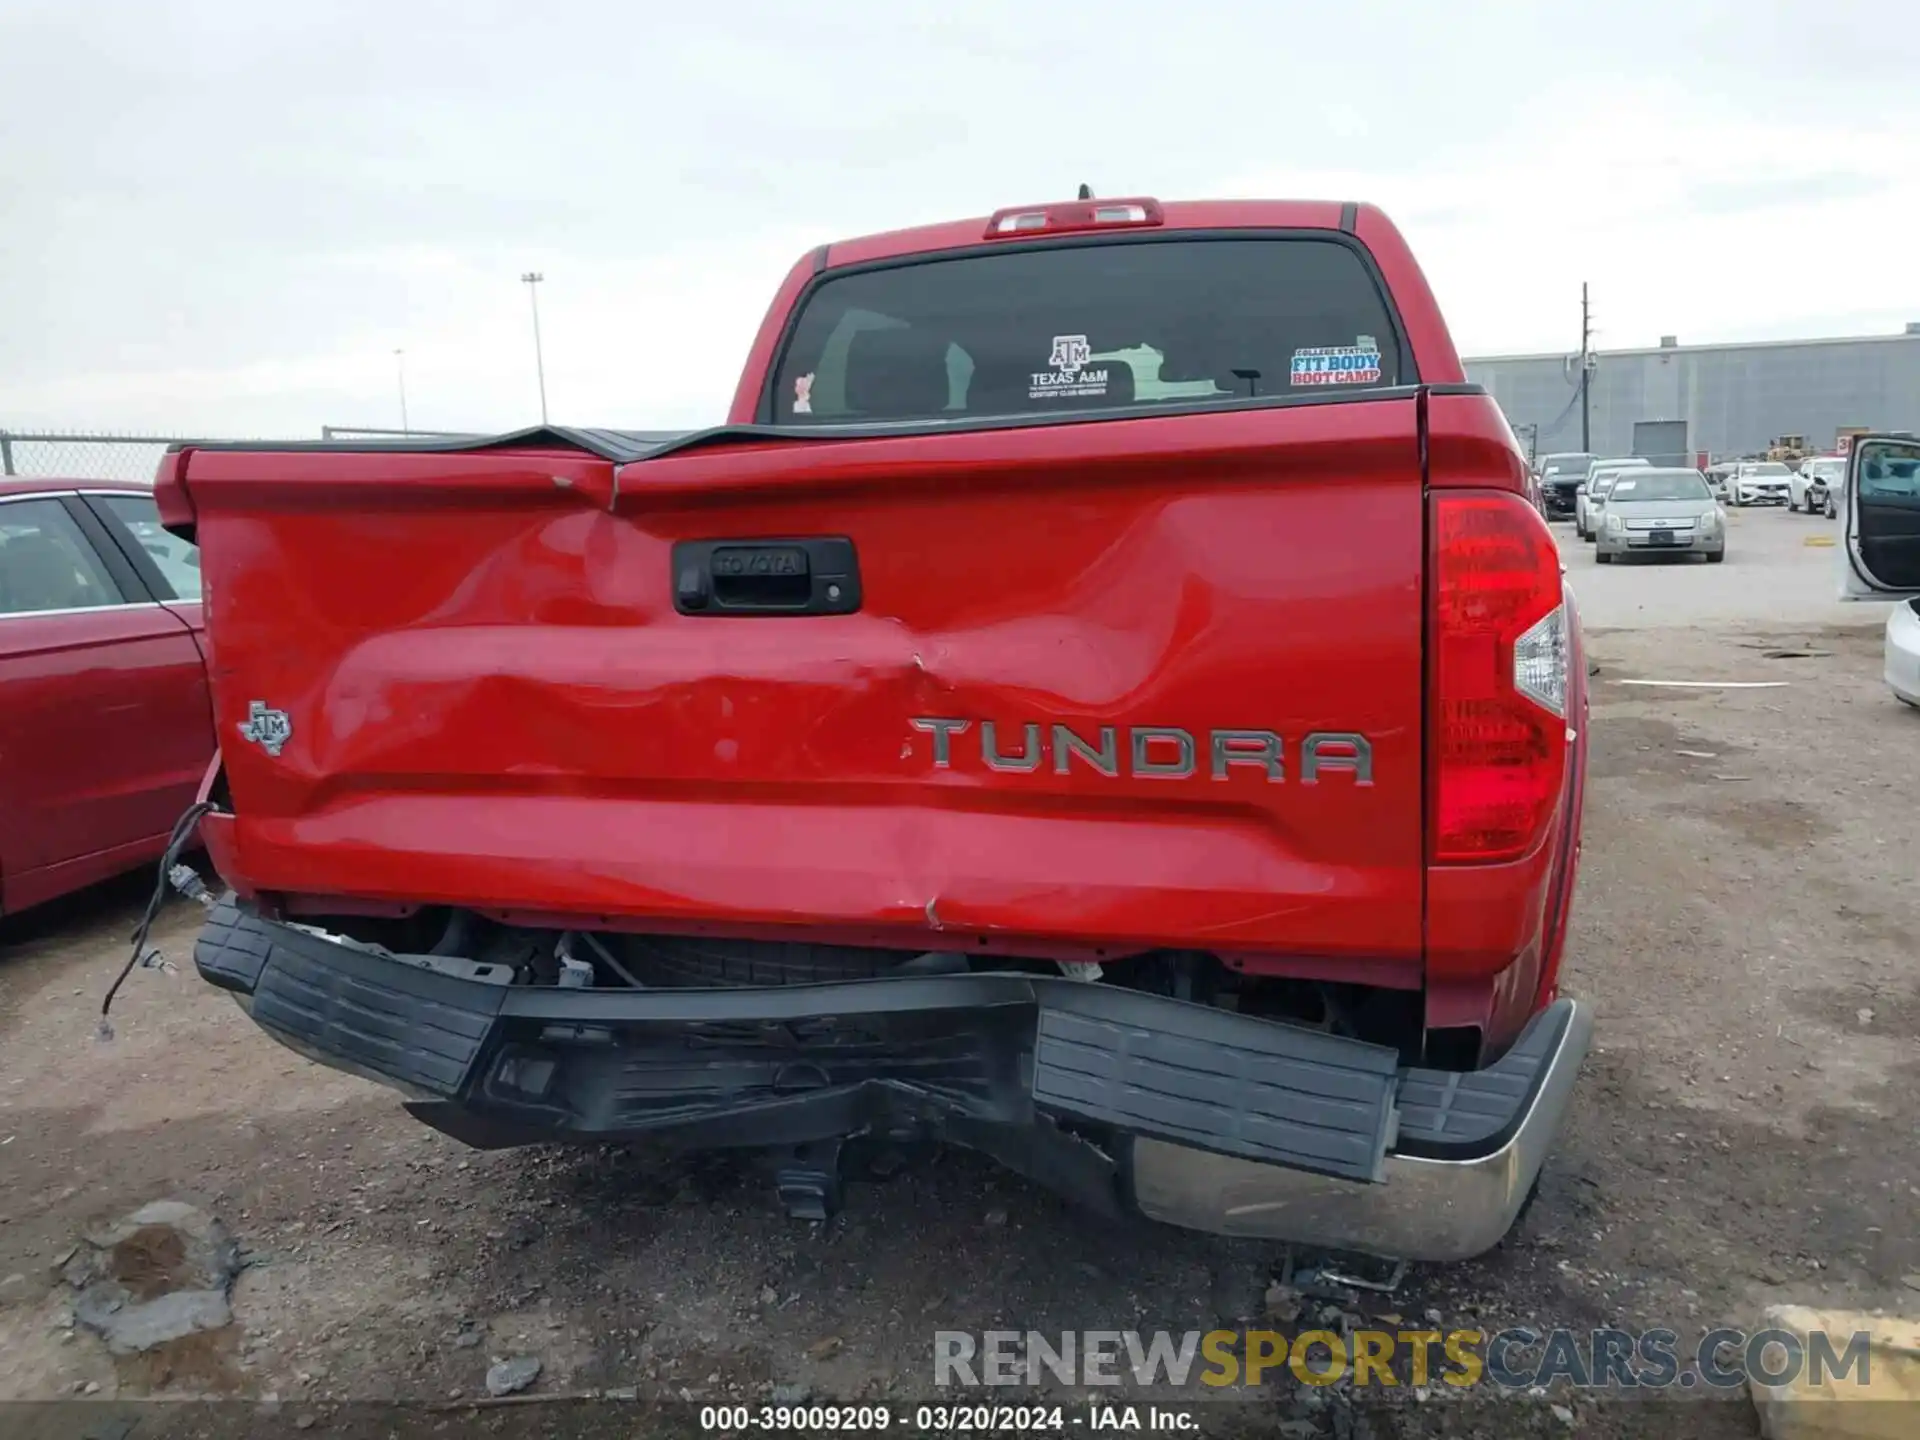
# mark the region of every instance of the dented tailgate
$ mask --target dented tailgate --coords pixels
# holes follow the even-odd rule
[[[1346,403],[932,435],[716,445],[627,464],[547,450],[353,454],[193,453],[186,467],[208,582],[212,667],[242,881],[250,889],[681,923],[796,925],[851,934],[939,932],[975,948],[1055,943],[1075,950],[1203,943],[1223,954],[1420,955],[1422,512],[1417,400],[1406,390]],[[837,614],[794,608],[792,587],[720,572],[792,568],[851,557]],[[700,599],[675,549],[707,558],[707,584],[771,600],[750,614]]]

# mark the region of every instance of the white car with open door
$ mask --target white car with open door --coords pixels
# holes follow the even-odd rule
[[[1841,567],[1841,599],[1893,601],[1885,629],[1884,668],[1886,682],[1900,700],[1920,709],[1920,441],[1870,434],[1853,440],[1843,487],[1844,539],[1836,549]]]

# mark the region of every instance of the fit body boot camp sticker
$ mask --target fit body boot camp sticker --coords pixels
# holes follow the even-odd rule
[[[1352,384],[1377,384],[1382,377],[1381,352],[1376,339],[1370,336],[1359,336],[1353,346],[1308,347],[1295,350],[1291,356],[1290,383],[1294,387]]]

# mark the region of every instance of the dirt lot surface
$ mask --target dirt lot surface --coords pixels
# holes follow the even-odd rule
[[[732,1163],[616,1150],[474,1153],[411,1122],[385,1090],[311,1065],[268,1040],[188,963],[198,912],[171,905],[157,935],[182,972],[137,971],[118,1004],[114,1041],[95,1041],[95,1016],[149,882],[143,877],[18,920],[0,932],[0,1401],[186,1393],[279,1398],[284,1415],[326,1434],[354,1414],[334,1402],[403,1398],[442,1403],[480,1396],[490,1358],[527,1354],[543,1362],[534,1395],[635,1386],[640,1400],[722,1399],[927,1397],[934,1330],[1203,1329],[1259,1316],[1279,1250],[1093,1219],[964,1153],[853,1194],[847,1212],[823,1228],[787,1220],[760,1179]],[[1399,1291],[1359,1308],[1457,1325],[1752,1327],[1771,1300],[1914,1308],[1920,1269],[1920,817],[1912,787],[1920,719],[1879,683],[1880,609],[1831,605],[1826,522],[1778,513],[1736,512],[1729,563],[1595,568],[1590,550],[1560,528],[1596,664],[1585,856],[1567,982],[1597,1008],[1596,1048],[1538,1200],[1503,1247],[1470,1265],[1416,1269]],[[230,1328],[163,1353],[116,1361],[71,1322],[54,1266],[86,1227],[171,1195],[221,1215],[246,1249]],[[1286,1383],[1232,1408],[1233,1422],[1295,1435],[1756,1434],[1745,1402],[1604,1411],[1583,1395],[1471,1405],[1445,1396],[1373,1410]],[[1782,688],[1713,690],[1631,686],[1629,680],[1784,681]],[[537,1406],[447,1416],[484,1427],[544,1410]]]

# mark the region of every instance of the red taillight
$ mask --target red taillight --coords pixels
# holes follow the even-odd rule
[[[1437,494],[1432,502],[1431,759],[1430,859],[1435,863],[1486,863],[1520,858],[1539,844],[1562,793],[1566,757],[1569,648],[1558,550],[1543,520],[1520,496],[1503,492]]]
[[[1164,218],[1158,202],[1147,197],[1109,200],[1087,200],[1047,205],[1015,207],[995,212],[987,226],[986,239],[1003,239],[1025,234],[1046,234],[1083,230],[1159,225]]]

